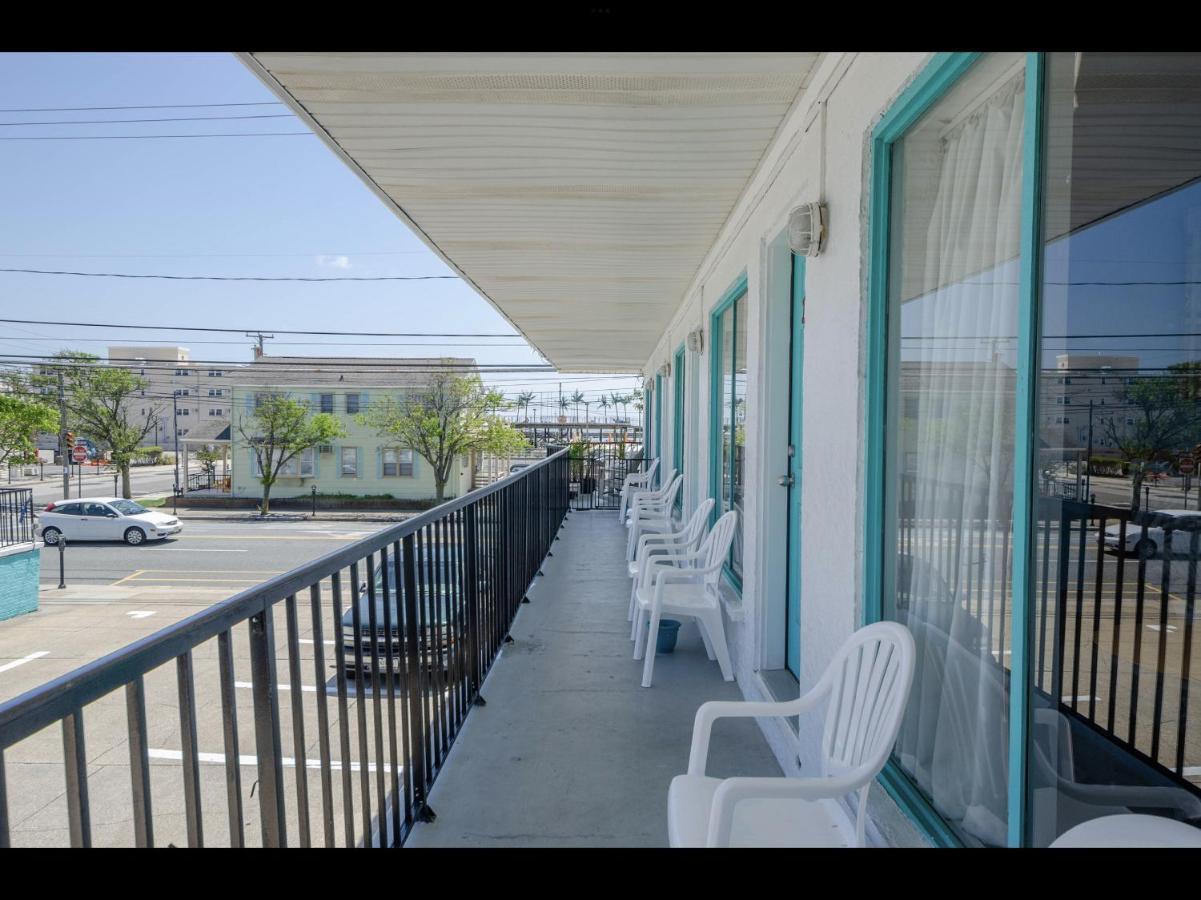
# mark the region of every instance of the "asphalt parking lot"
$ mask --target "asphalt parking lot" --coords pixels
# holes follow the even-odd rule
[[[255,584],[390,525],[384,522],[240,522],[187,520],[178,537],[131,548],[119,543],[71,543],[65,553],[67,589],[58,589],[58,549],[43,549],[39,611],[0,623],[0,703],[138,640]],[[65,846],[69,842],[61,728],[55,724],[5,751],[11,836],[14,846]],[[128,730],[124,692],[117,691],[84,708],[93,843],[96,847],[133,845]],[[167,664],[146,675],[145,682],[156,846],[188,844],[182,786],[182,747],[176,666]],[[297,774],[312,769],[320,753],[316,695],[334,675],[332,636],[337,636],[329,610],[325,611],[322,670],[319,674],[308,602],[298,602],[298,632],[303,675],[298,712],[304,723],[304,739],[297,748],[288,671],[288,652],[282,604],[275,623],[282,740],[288,797],[294,799]],[[205,844],[228,845],[230,838],[222,709],[216,640],[195,648],[193,660]],[[232,631],[243,822],[248,846],[260,841],[248,633],[243,624]],[[312,821],[321,822],[321,794],[318,772],[308,776]],[[329,720],[331,743],[337,748],[340,720],[334,705]],[[287,809],[292,844],[298,843],[297,808]],[[354,696],[348,714],[354,748],[358,747]],[[336,811],[338,843],[344,838],[341,807]],[[359,779],[357,757],[353,752],[347,768]]]

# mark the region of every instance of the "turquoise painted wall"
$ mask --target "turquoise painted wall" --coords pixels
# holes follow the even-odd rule
[[[0,621],[37,610],[40,568],[40,551],[30,545],[30,549],[0,556]]]

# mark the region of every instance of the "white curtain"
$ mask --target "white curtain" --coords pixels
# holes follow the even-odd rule
[[[898,617],[910,627],[918,646],[918,669],[897,751],[901,765],[932,799],[937,811],[986,844],[1004,845],[1006,836],[1007,705],[1004,670],[1011,594],[1008,577],[1014,443],[1014,369],[1001,354],[1017,331],[1017,261],[1020,233],[1023,76],[1019,71],[938,140],[937,159],[923,161],[923,170],[937,166],[935,197],[924,244],[924,260],[903,260],[907,282],[922,287],[902,312],[904,336],[920,338],[903,346],[902,365],[919,376],[907,414],[911,431],[906,444],[917,460],[907,539],[898,549],[898,592],[908,594],[908,603],[898,605]]]

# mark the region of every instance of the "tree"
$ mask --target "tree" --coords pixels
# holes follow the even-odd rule
[[[1102,421],[1106,434],[1123,459],[1129,463],[1132,476],[1132,511],[1139,511],[1141,489],[1151,463],[1168,459],[1174,450],[1194,445],[1201,434],[1200,370],[1197,363],[1179,363],[1167,367],[1167,373],[1132,378],[1120,395],[1120,399],[1133,419],[1132,425],[1119,425],[1117,420],[1126,416],[1109,416]]]
[[[525,420],[528,421],[529,417],[528,411],[530,403],[534,400],[535,396],[533,392],[523,392],[518,395],[517,400],[517,405],[519,410],[525,409]]]
[[[256,400],[254,411],[241,417],[236,425],[237,430],[254,454],[259,474],[258,479],[263,488],[261,511],[264,516],[269,513],[270,492],[285,465],[297,458],[306,450],[329,442],[346,434],[336,417],[328,413],[310,414],[310,403],[281,394],[273,394]]]
[[[110,451],[112,461],[121,474],[122,494],[127,499],[131,497],[130,476],[130,461],[148,434],[156,429],[162,412],[163,402],[143,396],[148,382],[127,369],[103,365],[95,354],[64,351],[54,355],[53,362],[41,365],[41,373],[32,379],[40,387],[54,387],[61,372],[64,382],[64,399],[69,427],[92,439]],[[135,408],[148,408],[145,419]]]
[[[216,466],[223,458],[223,454],[219,451],[215,450],[210,447],[206,446],[195,454],[196,458],[201,466],[202,472],[212,478],[216,473]]]
[[[578,390],[571,395],[571,401],[575,406],[575,420],[578,424],[579,405],[584,402],[584,394]]]
[[[612,403],[610,396],[606,394],[602,394],[599,399],[599,403],[602,408],[603,416],[607,421],[608,418],[608,410]]]
[[[404,393],[399,401],[387,398],[357,418],[361,423],[376,430],[378,434],[392,438],[402,447],[413,449],[432,466],[435,479],[436,499],[442,501],[456,457],[472,452],[486,452],[505,457],[526,446],[526,438],[498,414],[507,405],[502,394],[486,388],[478,375],[459,376],[449,372],[437,372],[421,387]]]
[[[30,395],[28,386],[23,379],[8,376],[0,385],[0,464],[10,465],[36,459],[35,435],[42,432],[56,432],[59,418],[54,408]]]
[[[566,416],[566,411],[569,407],[571,402],[569,398],[564,397],[560,397],[559,402],[559,406],[562,412],[562,416],[565,420]]]

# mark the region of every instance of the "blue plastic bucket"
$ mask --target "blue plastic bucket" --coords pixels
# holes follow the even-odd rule
[[[657,654],[668,654],[674,652],[678,637],[678,633],[681,623],[675,620],[665,619],[660,620],[657,638],[656,650]]]

